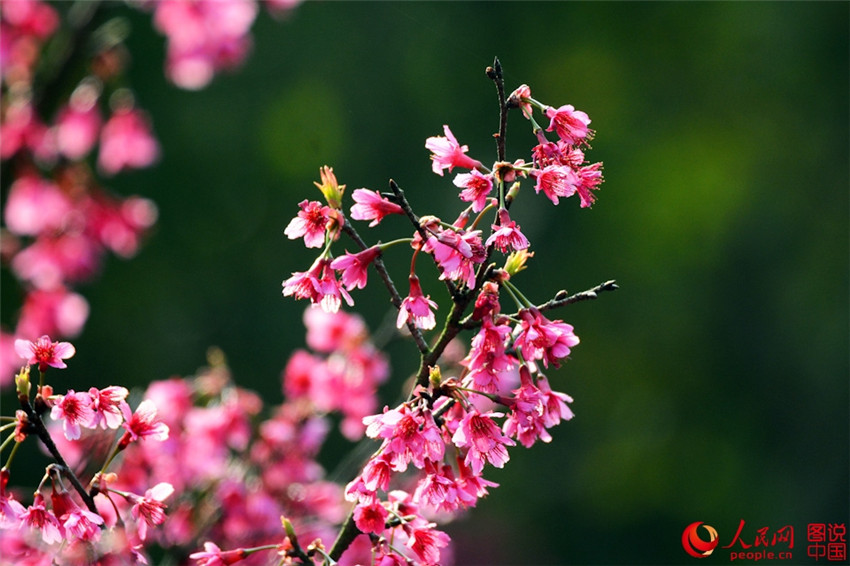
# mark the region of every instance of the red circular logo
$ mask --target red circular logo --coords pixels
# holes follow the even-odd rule
[[[682,544],[685,551],[692,556],[697,558],[701,558],[711,555],[718,543],[717,536],[717,532],[714,528],[699,521],[697,521],[686,527],[682,535]],[[709,537],[708,541],[703,540],[698,533],[698,528],[701,524],[708,533]]]

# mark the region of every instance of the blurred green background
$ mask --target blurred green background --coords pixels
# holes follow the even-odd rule
[[[512,451],[509,465],[486,476],[502,485],[465,518],[450,525],[458,564],[693,564],[679,543],[684,526],[700,520],[716,527],[726,545],[743,518],[751,540],[759,527],[796,526],[795,563],[805,562],[805,524],[848,521],[850,459],[848,369],[848,159],[849,5],[845,3],[524,3],[307,2],[281,22],[262,13],[254,28],[254,50],[246,65],[200,92],[182,92],[163,78],[164,39],[151,29],[149,16],[115,5],[132,23],[130,76],[139,104],[150,112],[164,155],[158,167],[108,180],[115,192],[148,196],[159,205],[160,221],[140,255],[130,261],[110,259],[98,281],[82,289],[93,308],[68,377],[99,385],[144,382],[192,372],[204,363],[208,345],[223,348],[241,385],[262,391],[270,403],[280,398],[279,372],[291,351],[304,343],[300,318],[305,304],[281,297],[281,280],[308,267],[315,254],[282,235],[300,200],[319,196],[312,183],[326,163],[348,187],[385,190],[391,177],[405,189],[416,211],[454,218],[457,188],[432,173],[423,141],[447,124],[472,155],[486,162],[496,158],[491,135],[498,127],[495,90],[483,71],[498,55],[510,90],[526,82],[537,99],[555,106],[570,103],[589,114],[598,133],[588,158],[605,163],[606,181],[592,210],[582,210],[572,198],[555,207],[527,189],[511,212],[533,243],[534,263],[516,282],[539,303],[564,287],[572,293],[615,278],[622,289],[558,311],[583,340],[566,365],[550,375],[553,387],[573,395],[576,419],[553,430],[554,443]],[[389,303],[376,287],[354,295],[372,329],[383,323]],[[524,158],[534,141],[526,122],[516,114],[508,127],[509,159]],[[388,400],[416,363],[413,344],[401,343],[392,350],[396,381],[385,389]],[[395,280],[403,280],[410,254],[400,249],[388,255]],[[15,293],[4,293],[4,322],[14,314]],[[706,558],[704,563],[728,562],[728,551]],[[326,453],[323,459],[331,469],[338,455]]]

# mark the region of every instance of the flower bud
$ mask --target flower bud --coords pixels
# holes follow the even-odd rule
[[[515,275],[526,268],[526,262],[535,254],[525,249],[513,251],[507,258],[503,269],[511,276]]]
[[[31,387],[29,373],[30,375],[30,366],[28,365],[21,368],[20,372],[15,377],[16,390],[19,400],[29,400]]]
[[[430,383],[434,389],[438,389],[442,383],[442,379],[441,372],[439,366],[430,366],[429,369],[429,379]]]
[[[327,166],[323,166],[320,171],[321,184],[314,182],[324,196],[329,206],[335,209],[341,209],[342,205],[342,198],[344,191],[345,185],[339,185],[333,171],[333,169]]]

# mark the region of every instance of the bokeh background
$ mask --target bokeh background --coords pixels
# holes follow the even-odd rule
[[[281,398],[279,373],[292,349],[303,345],[302,304],[281,297],[281,280],[309,266],[314,255],[282,234],[301,199],[317,197],[318,167],[328,164],[347,187],[385,190],[389,177],[401,184],[418,212],[454,216],[457,188],[432,173],[424,140],[448,125],[476,158],[492,160],[498,120],[495,91],[483,70],[499,56],[509,90],[527,82],[538,99],[555,106],[570,103],[589,114],[598,133],[588,159],[604,162],[606,179],[595,207],[583,211],[571,198],[557,207],[528,191],[511,212],[532,241],[536,261],[516,282],[538,303],[565,287],[572,293],[615,278],[622,289],[558,311],[583,340],[568,363],[550,376],[554,387],[573,395],[576,419],[555,429],[553,444],[512,450],[510,465],[487,476],[501,485],[467,517],[450,525],[458,564],[692,564],[679,543],[684,526],[699,520],[715,526],[726,545],[743,518],[751,540],[760,527],[797,529],[794,563],[805,563],[805,524],[849,522],[848,263],[850,8],[847,3],[803,3],[307,2],[281,22],[262,14],[254,27],[254,49],[245,66],[199,92],[180,91],[163,78],[164,39],[151,29],[149,16],[115,3],[132,25],[130,77],[140,106],[149,111],[164,152],[158,167],[110,179],[115,192],[148,196],[159,206],[159,223],[140,255],[128,262],[111,258],[98,281],[81,289],[93,307],[69,375],[101,386],[117,382],[138,384],[195,371],[211,344],[224,349],[239,383],[262,392],[269,403]],[[385,322],[389,305],[378,288],[368,288],[354,296],[372,329]],[[392,345],[395,381],[384,390],[389,400],[417,361],[411,343]],[[509,123],[509,159],[524,157],[534,142],[526,122],[516,114]],[[13,318],[19,296],[7,283],[3,291],[3,323]],[[402,281],[409,253],[389,253],[391,271]],[[340,455],[329,450],[322,458],[331,470]],[[726,563],[729,554],[717,553],[704,563]]]

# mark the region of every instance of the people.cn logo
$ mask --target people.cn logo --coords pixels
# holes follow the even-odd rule
[[[704,525],[701,521],[697,521],[686,527],[682,535],[682,544],[685,551],[690,555],[697,558],[703,558],[712,554],[718,543],[717,531],[712,527],[708,525]],[[698,529],[701,525],[708,532],[709,540],[707,541],[703,540],[698,533]]]

